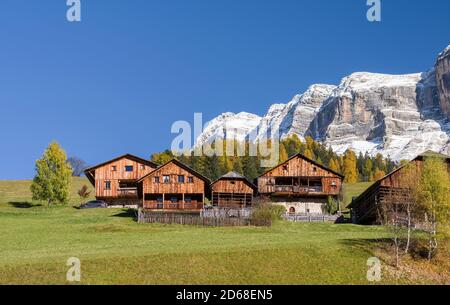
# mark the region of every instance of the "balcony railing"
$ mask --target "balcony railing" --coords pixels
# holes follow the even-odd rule
[[[127,188],[120,188],[117,190],[119,198],[120,197],[137,197],[138,193],[137,188],[135,187],[129,187]]]
[[[144,203],[144,209],[157,210],[199,210],[203,209],[203,203],[193,202],[179,202],[175,203],[168,201],[164,202],[146,201]]]
[[[276,185],[274,186],[275,192],[286,193],[299,193],[303,194],[314,193],[322,193],[323,191],[323,187],[321,186],[301,186],[285,185],[287,186],[281,185]]]

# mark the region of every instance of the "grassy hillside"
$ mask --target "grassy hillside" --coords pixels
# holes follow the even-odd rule
[[[132,211],[109,209],[79,210],[72,207],[49,207],[31,202],[28,190],[29,182],[24,181],[0,183],[0,284],[11,283],[66,283],[65,276],[68,269],[66,262],[69,257],[77,257],[81,260],[82,284],[129,284],[345,284],[366,284],[367,258],[372,257],[377,241],[387,236],[387,232],[382,227],[366,227],[350,225],[316,224],[280,222],[269,228],[211,228],[170,225],[137,224],[134,220]],[[78,188],[87,183],[85,179],[74,179],[72,203],[78,203],[75,193]],[[385,276],[382,283],[395,282],[391,277]]]
[[[349,204],[351,203],[353,197],[357,197],[358,196],[363,192],[370,186],[371,186],[373,182],[359,182],[361,183],[348,184],[344,184],[344,203],[343,207],[345,207]]]
[[[4,203],[5,204],[27,205],[32,204],[31,195],[30,189],[31,181],[27,180],[9,181],[0,180],[0,204]],[[84,185],[88,186],[90,191],[91,191],[91,195],[89,199],[93,199],[95,195],[93,187],[91,183],[86,178],[82,177],[73,177],[71,182],[70,203],[68,204],[72,205],[79,204],[80,200],[79,196],[77,195],[77,191]],[[41,202],[34,202],[34,204],[45,204],[47,203]]]

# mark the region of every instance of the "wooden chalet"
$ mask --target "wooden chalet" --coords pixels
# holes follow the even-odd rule
[[[144,176],[157,168],[157,164],[130,154],[126,154],[113,159],[89,168],[84,171],[85,175],[95,188],[95,195],[98,200],[102,200],[111,205],[136,205],[140,203],[139,198],[137,181]]]
[[[166,211],[200,211],[204,208],[205,195],[208,191],[210,182],[207,178],[198,173],[181,162],[174,159],[156,169],[139,180],[139,187],[142,199],[141,205],[145,210]]]
[[[258,188],[244,177],[234,172],[229,172],[218,179],[211,184],[212,200],[213,206],[221,208],[243,208],[252,206],[254,196]]]
[[[411,199],[409,192],[406,190],[402,176],[404,177],[405,173],[405,165],[395,170],[377,181],[359,196],[353,199],[351,204],[348,206],[351,212],[352,220],[354,223],[363,224],[374,224],[379,223],[379,215],[380,217],[382,203],[386,200],[391,200],[391,195],[395,193],[396,198],[401,199],[403,203]],[[449,172],[450,172],[450,157],[445,155],[439,154],[432,152],[426,152],[413,159],[410,163],[414,163],[417,174],[420,177],[424,160],[428,157],[437,156],[445,159],[447,163]]]
[[[302,214],[323,214],[323,205],[327,203],[329,197],[337,198],[340,195],[342,188],[343,175],[333,171],[301,154],[297,154],[257,178],[258,190],[261,196],[265,196],[269,197],[274,201],[284,205],[289,213]]]

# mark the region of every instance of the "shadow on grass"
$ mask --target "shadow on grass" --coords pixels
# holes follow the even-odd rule
[[[8,204],[16,208],[26,209],[35,207],[39,207],[43,205],[41,204],[35,204],[28,202],[9,202]]]
[[[133,209],[129,208],[131,209],[126,209],[119,211],[121,212],[113,215],[111,215],[111,217],[115,217],[130,218],[134,220],[135,221],[137,221],[137,210]]]
[[[340,242],[345,245],[347,248],[352,249],[356,249],[366,253],[366,254],[371,255],[373,256],[376,249],[389,249],[392,245],[392,239],[388,238],[376,238],[372,239],[345,239]]]

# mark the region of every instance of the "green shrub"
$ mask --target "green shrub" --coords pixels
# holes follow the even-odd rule
[[[262,203],[255,207],[252,212],[252,222],[257,225],[269,225],[274,221],[282,219],[282,216],[286,211],[285,207],[268,203]]]

